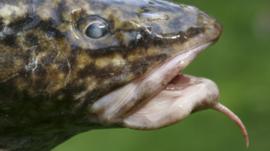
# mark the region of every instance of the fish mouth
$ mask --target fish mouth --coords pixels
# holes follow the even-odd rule
[[[170,59],[148,75],[141,78],[142,79],[137,79],[140,84],[139,93],[146,92],[144,100],[128,111],[124,118],[123,124],[127,127],[135,129],[156,129],[170,125],[180,121],[186,117],[194,111],[201,108],[206,108],[217,101],[219,97],[219,92],[218,88],[216,84],[210,80],[204,78],[200,78],[193,76],[184,74],[183,71],[196,57],[196,56],[210,45],[213,43],[209,42],[185,51],[178,54],[174,57]]]
[[[177,92],[183,96],[183,92],[179,92],[180,85],[184,85],[190,87],[194,85],[194,83],[185,83],[188,81],[198,81],[195,77],[183,75],[182,71],[195,59],[198,54],[214,42],[211,42],[200,44],[189,49],[181,51],[168,59],[163,63],[146,73],[142,76],[136,79],[130,83],[110,93],[96,101],[91,107],[91,112],[96,114],[100,123],[111,124],[118,124],[123,125],[126,127],[137,129],[154,129],[166,126],[180,120],[180,117],[178,117],[173,120],[168,121],[164,119],[169,116],[176,115],[175,113],[160,114],[158,115],[155,113],[164,113],[163,111],[166,109],[164,104],[159,106],[158,108],[146,108],[144,107],[149,106],[150,102],[155,103],[157,98],[165,98],[161,95],[166,91]],[[208,82],[212,84],[213,89],[211,95],[218,97],[218,89],[214,83]],[[168,96],[164,101],[170,104],[172,96]],[[154,113],[156,117],[154,119],[147,117],[150,113]],[[193,95],[191,91],[189,94],[185,93],[185,95]],[[201,100],[205,100],[205,98],[198,98]],[[180,114],[177,115],[181,115],[181,119],[185,117]],[[187,112],[191,112],[191,110]]]
[[[137,79],[97,100],[90,108],[90,112],[95,114],[97,118],[95,121],[103,125],[120,125],[120,126],[134,129],[151,130],[171,125],[184,119],[192,113],[204,109],[210,108],[223,113],[227,116],[239,126],[245,139],[247,147],[249,144],[248,134],[244,125],[236,115],[223,105],[218,102],[219,96],[219,91],[217,85],[211,80],[183,74],[183,70],[195,59],[197,55],[216,41],[219,37],[221,33],[221,28],[217,23],[207,32],[211,32],[211,36],[203,34],[193,39],[193,42],[188,43],[187,46],[181,46],[182,51],[180,51],[160,65]]]

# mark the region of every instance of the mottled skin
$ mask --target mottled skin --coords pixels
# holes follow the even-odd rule
[[[112,0],[0,0],[0,150],[49,150],[77,133],[95,128],[105,128],[96,122],[95,116],[88,109],[97,99],[111,91],[130,82],[175,54],[181,45],[188,45],[189,39],[199,34],[204,34],[207,23],[203,22],[205,14],[201,13],[193,14],[189,7],[184,5],[178,6],[166,2],[155,0],[144,0],[140,1],[132,0],[121,1]],[[87,37],[84,32],[85,27],[93,20],[105,20],[109,26],[109,34],[99,39],[92,39]],[[156,19],[146,17],[150,14],[158,12],[160,16]]]

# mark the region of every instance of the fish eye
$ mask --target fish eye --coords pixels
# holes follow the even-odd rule
[[[89,24],[88,25],[85,29],[85,33],[87,37],[94,39],[98,39],[104,37],[109,31],[108,26],[105,22],[101,21],[97,21],[93,22]]]

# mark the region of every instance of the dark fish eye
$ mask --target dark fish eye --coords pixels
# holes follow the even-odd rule
[[[99,21],[95,22],[94,22],[90,24],[86,27],[85,32],[86,36],[93,39],[97,39],[101,38],[107,34],[109,30],[108,27],[108,25],[106,23]]]

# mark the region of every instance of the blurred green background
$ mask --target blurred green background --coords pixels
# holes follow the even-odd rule
[[[263,151],[270,150],[270,0],[193,0],[178,0],[178,2],[195,5],[217,19],[224,26],[224,32],[218,43],[200,55],[185,72],[194,75],[207,77],[213,80],[219,85],[221,92],[221,101],[239,115],[247,127],[250,134],[251,142],[250,151]],[[197,151],[201,150],[214,151],[226,151],[230,150],[237,151],[246,151],[245,145],[239,130],[231,121],[221,114],[209,110],[197,113],[178,124],[162,129],[154,131],[137,131],[126,129],[96,130],[78,135],[55,149],[53,151],[147,151],[151,150],[158,151],[162,151],[166,150],[173,151]]]

